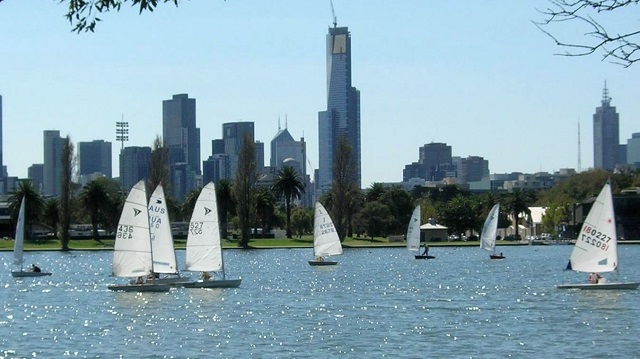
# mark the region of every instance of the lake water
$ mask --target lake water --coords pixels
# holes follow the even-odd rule
[[[486,253],[477,248],[430,248],[435,260],[415,260],[404,248],[346,249],[336,267],[310,267],[306,261],[312,258],[311,249],[225,250],[228,278],[244,278],[238,289],[173,289],[168,293],[119,293],[108,291],[107,285],[125,280],[110,276],[111,252],[29,252],[25,254],[27,264],[34,263],[54,273],[51,277],[19,280],[11,277],[12,252],[0,253],[5,269],[1,276],[0,358],[267,358],[386,357],[399,358],[436,357],[480,358],[485,357],[546,358],[559,357],[569,358],[636,357],[640,355],[640,291],[608,291],[598,292],[555,289],[557,283],[586,282],[586,274],[563,271],[572,246],[500,247],[508,259],[490,262]],[[620,280],[640,278],[640,246],[622,245],[619,249],[621,268]],[[184,264],[184,251],[178,251],[179,262]]]

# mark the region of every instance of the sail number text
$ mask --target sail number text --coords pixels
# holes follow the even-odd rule
[[[609,243],[612,238],[592,227],[587,227],[581,236],[581,240],[586,243],[606,251],[609,247]]]
[[[116,238],[128,239],[132,239],[133,237],[133,230],[134,232],[133,226],[127,225],[119,225],[118,228]]]
[[[189,232],[192,234],[202,234],[203,222],[192,222],[191,224],[190,222]]]
[[[321,224],[320,227],[320,234],[323,235],[329,233],[335,232],[335,229],[333,225],[329,223],[325,223],[327,224]]]

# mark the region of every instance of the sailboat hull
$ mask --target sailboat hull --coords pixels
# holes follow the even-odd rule
[[[176,276],[174,277],[166,277],[156,278],[155,281],[156,284],[166,284],[170,285],[179,286],[183,284],[191,281],[191,279],[187,277]]]
[[[240,286],[242,279],[225,279],[221,280],[201,280],[192,282],[182,283],[178,284],[186,288],[236,288]]]
[[[609,283],[602,283],[594,284],[590,283],[576,284],[558,285],[557,288],[560,289],[570,289],[593,290],[622,290],[629,289],[627,290],[637,289],[640,284],[640,282],[636,282],[618,283],[613,282]]]
[[[11,273],[14,278],[30,277],[34,277],[51,276],[52,274],[53,273],[45,272],[41,272],[21,271],[12,271]]]
[[[334,261],[328,261],[324,260],[326,261],[308,261],[309,265],[314,266],[324,266],[337,265],[338,262]]]
[[[506,257],[502,255],[496,255],[492,254],[491,256],[490,254],[490,259],[505,259]]]
[[[171,289],[171,285],[167,284],[127,284],[123,285],[111,285],[107,288],[113,291],[130,292],[167,292]]]
[[[434,259],[435,257],[436,256],[426,255],[414,255],[415,259]]]

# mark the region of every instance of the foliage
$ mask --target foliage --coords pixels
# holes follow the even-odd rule
[[[218,214],[220,222],[221,234],[223,238],[228,238],[227,228],[228,224],[228,215],[235,215],[235,205],[232,193],[232,189],[231,182],[226,179],[221,179],[216,186],[216,192],[218,208]]]
[[[569,222],[568,215],[567,207],[558,205],[553,205],[546,208],[545,213],[542,218],[542,227],[543,231],[547,233],[551,233],[557,236],[557,229],[560,224],[564,222]]]
[[[158,184],[162,183],[166,198],[169,197],[171,192],[170,186],[168,149],[163,142],[159,135],[154,139],[153,148],[150,158],[149,167],[149,189],[155,189]]]
[[[305,192],[304,181],[293,167],[289,166],[285,166],[278,171],[276,180],[272,187],[273,192],[278,199],[282,198],[285,200],[286,220],[286,234],[287,238],[292,238],[291,219],[291,200],[300,199],[303,193]]]
[[[296,234],[299,238],[306,234],[313,233],[313,209],[307,209],[297,206],[292,209],[291,220],[292,231]]]
[[[510,214],[513,222],[513,226],[517,236],[518,234],[518,226],[520,217],[523,213],[526,218],[530,218],[531,212],[529,208],[535,201],[536,197],[536,192],[529,190],[524,190],[517,188],[505,197],[503,205],[501,206],[506,212]]]
[[[447,203],[439,203],[437,208],[440,215],[440,222],[447,226],[450,233],[455,233],[457,234],[464,233],[468,230],[478,231],[483,223],[484,218],[480,217],[478,213],[479,202],[473,198],[459,194]]]
[[[198,198],[202,189],[203,188],[198,188],[188,193],[182,205],[181,210],[182,217],[185,221],[189,222],[190,220]]]
[[[372,239],[375,237],[385,237],[389,234],[389,230],[394,222],[394,218],[389,207],[386,205],[377,201],[372,201],[366,203],[363,209],[355,217],[354,222],[358,223],[357,227],[365,229],[368,237]]]
[[[16,222],[18,217],[21,204],[24,197],[26,199],[25,208],[25,226],[29,238],[31,238],[33,224],[39,220],[43,209],[43,200],[39,193],[35,189],[32,185],[31,181],[21,181],[15,191],[11,193],[8,199],[9,210],[11,215],[12,222]]]
[[[273,228],[273,224],[279,221],[279,219],[276,213],[276,200],[272,192],[269,188],[265,187],[261,187],[257,190],[256,197],[256,206],[257,218],[260,222],[259,226],[263,229],[263,233],[267,233]],[[255,225],[256,229],[257,229],[258,225]]]
[[[385,185],[379,182],[375,182],[371,184],[371,185],[367,190],[365,194],[365,201],[367,202],[378,201],[380,198],[386,191]]]
[[[145,11],[153,12],[159,3],[171,3],[178,7],[178,0],[58,0],[61,3],[69,2],[68,11],[65,16],[73,27],[72,31],[77,33],[90,31],[94,32],[96,24],[102,20],[96,16],[100,13],[106,13],[110,11],[119,11],[123,3],[131,2],[131,7],[138,6],[140,15]]]
[[[245,134],[239,155],[233,190],[237,211],[241,235],[240,240],[240,245],[244,248],[248,248],[251,232],[251,227],[256,214],[256,202],[255,189],[258,177],[255,152],[255,147],[253,140],[249,134]]]
[[[59,222],[59,203],[58,198],[55,197],[47,199],[44,203],[42,213],[42,218],[44,223],[53,228],[53,229],[57,237],[57,229]]]
[[[386,205],[389,210],[392,217],[390,222],[388,224],[390,233],[404,233],[409,222],[412,213],[415,206],[414,205],[410,193],[405,190],[400,186],[393,186],[381,195],[379,202],[384,205]]]
[[[357,177],[355,161],[352,154],[352,149],[346,137],[342,135],[338,141],[337,147],[335,152],[332,171],[333,179],[331,191],[332,193],[332,201],[331,212],[333,221],[340,240],[343,241],[347,234],[350,218],[353,214],[353,209],[355,202],[353,197],[359,190],[356,186]]]
[[[604,52],[602,60],[610,60],[625,67],[629,67],[640,59],[640,46],[637,42],[640,37],[640,30],[635,23],[632,28],[624,28],[625,21],[617,21],[612,17],[624,11],[631,12],[636,9],[630,6],[640,4],[640,0],[549,0],[551,6],[544,10],[539,10],[546,19],[533,23],[559,46],[568,50],[560,55],[568,56],[585,56],[600,52]],[[553,25],[561,25],[568,26],[567,24],[583,26],[585,30],[581,31],[585,37],[584,41],[568,42],[560,40],[553,33]],[[549,31],[544,28],[551,28]],[[615,31],[610,29],[615,27]]]
[[[99,241],[98,228],[101,217],[109,211],[110,207],[110,197],[104,184],[104,182],[97,179],[94,179],[86,184],[82,189],[79,196],[79,200],[83,207],[89,214],[90,219],[93,231],[93,238]]]
[[[69,231],[71,223],[71,216],[73,191],[72,193],[73,185],[72,180],[74,156],[74,146],[70,139],[71,138],[67,135],[64,141],[61,159],[62,171],[60,198],[60,229],[59,233],[61,242],[61,247],[63,251],[69,251],[69,246],[68,245],[70,238]]]

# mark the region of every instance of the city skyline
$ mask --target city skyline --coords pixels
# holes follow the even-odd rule
[[[0,12],[0,29],[21,35],[5,38],[0,65],[0,93],[3,103],[3,159],[10,176],[26,177],[28,166],[43,162],[41,131],[58,129],[63,137],[69,134],[73,143],[103,139],[119,147],[115,139],[115,122],[123,119],[130,123],[129,146],[151,146],[156,135],[162,134],[161,102],[173,94],[187,93],[198,101],[198,126],[201,130],[201,154],[208,154],[211,139],[219,138],[220,124],[240,121],[255,122],[255,139],[267,143],[278,130],[278,117],[288,117],[288,128],[294,138],[305,137],[309,159],[308,174],[319,168],[317,112],[326,104],[326,34],[333,21],[328,1],[303,3],[285,1],[279,6],[253,1],[240,2],[182,2],[178,8],[162,5],[152,14],[140,14],[126,6],[118,13],[105,14],[94,34],[73,34],[63,16],[65,8],[54,3],[3,2]],[[400,182],[405,164],[415,161],[419,147],[434,141],[452,145],[455,157],[480,156],[490,161],[491,173],[548,171],[577,167],[577,123],[582,123],[582,167],[593,167],[592,115],[601,98],[601,90],[605,79],[620,118],[620,141],[623,145],[637,131],[640,112],[635,83],[640,67],[625,68],[600,61],[600,57],[567,58],[552,55],[560,50],[530,22],[541,17],[535,9],[548,5],[546,1],[519,2],[445,3],[432,6],[416,0],[400,4],[334,1],[338,26],[348,27],[353,37],[353,82],[361,92],[362,186],[367,187],[373,182]],[[230,29],[235,36],[220,35]],[[114,176],[119,172],[114,160]]]

